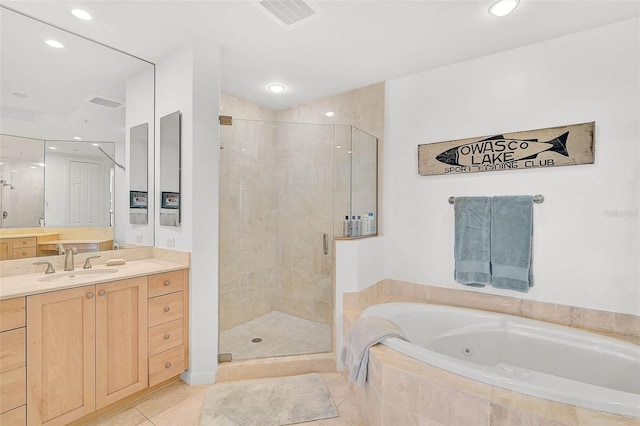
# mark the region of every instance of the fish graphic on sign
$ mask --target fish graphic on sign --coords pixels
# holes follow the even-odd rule
[[[423,176],[445,174],[462,174],[480,172],[507,170],[521,170],[594,163],[594,147],[595,121],[549,128],[505,133],[492,136],[484,136],[422,144],[418,145],[418,173]]]
[[[550,141],[541,142],[537,139],[514,139],[506,138],[502,135],[493,136],[476,142],[462,145],[449,149],[438,154],[435,158],[442,163],[457,166],[464,166],[501,163],[523,160],[534,159],[540,154],[546,152],[554,152],[569,158],[566,143],[570,132],[566,132]]]

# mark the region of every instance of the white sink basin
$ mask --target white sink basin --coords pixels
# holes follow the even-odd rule
[[[109,275],[117,272],[119,269],[82,269],[78,270],[61,272],[56,272],[56,273],[47,275],[38,279],[38,281],[43,282],[47,282],[62,279],[66,279],[70,280],[77,279],[81,279],[88,276],[94,277],[98,277],[101,275]]]

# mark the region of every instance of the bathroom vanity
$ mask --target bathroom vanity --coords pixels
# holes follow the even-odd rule
[[[144,259],[116,266],[98,266],[94,268],[48,274],[29,274],[3,278],[0,287],[0,425],[57,425],[68,424],[97,412],[111,409],[174,379],[188,367],[188,333],[189,271],[186,266],[157,259]]]

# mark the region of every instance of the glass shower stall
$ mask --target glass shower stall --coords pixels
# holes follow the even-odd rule
[[[376,212],[376,138],[351,126],[273,122],[233,119],[233,126],[221,126],[220,209],[220,332],[219,353],[231,355],[232,360],[314,353],[331,352],[333,343],[332,325],[334,293],[333,286],[333,237],[342,236],[342,222],[345,216]],[[353,161],[354,155],[361,151],[363,160]],[[360,182],[364,178],[372,178],[373,184]],[[373,187],[373,194],[362,195],[358,193],[370,192]],[[361,165],[372,160],[374,164]]]

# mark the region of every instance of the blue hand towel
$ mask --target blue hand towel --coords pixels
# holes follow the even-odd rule
[[[455,267],[454,278],[456,282],[475,287],[483,287],[491,282],[491,267],[490,263],[491,257],[491,197],[456,197],[454,206],[455,220],[455,236],[454,249]]]
[[[531,269],[532,253],[533,203],[532,196],[502,196],[493,198],[491,212],[491,262],[492,272],[491,285],[494,287],[514,290],[522,292],[528,292],[529,287],[533,286],[532,267]]]

